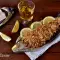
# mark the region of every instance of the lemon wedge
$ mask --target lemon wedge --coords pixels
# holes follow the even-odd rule
[[[19,46],[15,45],[12,47],[12,51],[14,52],[18,47]]]
[[[16,33],[19,29],[19,23],[18,19],[15,23],[15,24],[12,30],[12,33]]]
[[[33,22],[30,27],[31,29],[35,29],[39,26],[43,24],[40,22],[36,22],[38,21],[34,22]]]
[[[11,38],[5,34],[1,32],[0,31],[0,36],[1,36],[3,40],[8,42],[11,41]]]
[[[55,21],[55,18],[51,16],[48,16],[43,19],[43,24],[46,24],[52,22],[54,19]]]
[[[28,32],[33,31],[29,28],[23,28],[20,32],[20,37],[24,37],[26,34],[26,33],[30,33]]]

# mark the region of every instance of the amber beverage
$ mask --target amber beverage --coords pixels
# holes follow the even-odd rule
[[[21,0],[18,4],[18,9],[20,14],[20,18],[25,21],[31,21],[33,19],[33,15],[35,7],[35,5],[32,1],[26,0]]]

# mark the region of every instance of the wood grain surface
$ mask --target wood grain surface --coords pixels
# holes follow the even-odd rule
[[[17,8],[17,3],[18,5],[19,0],[0,0],[0,7],[7,6],[8,7],[12,7],[16,9],[16,11],[14,15],[4,26],[0,27],[0,31],[6,34],[12,38],[12,41],[8,43],[4,41],[3,40],[0,36],[0,55],[2,52],[3,55],[7,55],[6,54],[10,56],[8,57],[0,57],[0,60],[31,60],[27,57],[29,56],[27,56],[23,53],[19,53],[19,54],[14,53],[11,51],[11,47],[14,45],[16,40],[19,35],[19,30],[17,33],[13,34],[11,33],[12,27],[13,29],[14,24],[17,19],[20,20],[20,16]],[[34,18],[33,21],[40,20],[44,18],[46,16],[51,16],[49,15],[56,17],[60,12],[60,0],[33,0],[33,2],[34,2],[36,6],[34,14]],[[56,44],[47,50],[42,56],[35,60],[60,60],[60,42]]]

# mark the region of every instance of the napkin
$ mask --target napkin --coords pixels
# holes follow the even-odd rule
[[[47,51],[45,50],[47,50],[53,45],[59,42],[60,40],[60,34],[57,35],[57,36],[52,42],[48,43],[40,48],[38,49],[36,50],[38,51],[30,52],[25,52],[25,53],[31,60],[35,60],[44,53]]]

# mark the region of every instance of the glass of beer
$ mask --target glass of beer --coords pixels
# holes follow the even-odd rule
[[[35,7],[35,4],[30,0],[21,0],[18,4],[18,9],[20,14],[20,18],[25,21],[31,21],[33,19],[33,15]]]

